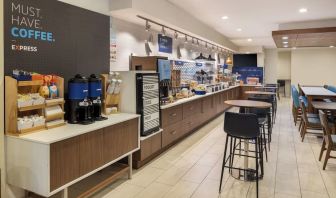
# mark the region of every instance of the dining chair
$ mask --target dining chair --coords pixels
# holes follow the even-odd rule
[[[336,86],[329,85],[325,85],[325,88],[331,91],[336,93]]]
[[[279,101],[280,99],[279,86],[278,84],[266,84],[263,86],[270,87],[275,87],[278,99]]]
[[[332,135],[332,128],[329,123],[328,120],[326,113],[325,113],[321,110],[319,110],[319,116],[320,118],[323,131],[323,140],[319,157],[319,161],[321,161],[323,153],[325,150],[327,151],[325,157],[325,159],[323,163],[323,170],[325,170],[327,163],[330,158],[332,158],[336,159],[336,157],[335,156],[331,156],[331,151],[336,151],[336,135]]]
[[[301,110],[300,103],[299,94],[295,86],[293,85],[291,86],[292,98],[293,102],[292,107],[292,113],[294,120],[295,125],[297,125],[297,121],[300,121],[301,117]]]
[[[308,115],[306,107],[303,102],[304,101],[300,101],[300,105],[302,112],[301,116],[302,124],[301,128],[300,129],[300,133],[302,140],[303,143],[305,136],[307,133],[312,134],[320,134],[322,133],[314,132],[308,132],[308,130],[321,130],[322,128],[321,123],[319,117],[308,117]]]

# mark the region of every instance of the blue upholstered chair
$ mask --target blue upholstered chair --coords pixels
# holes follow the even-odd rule
[[[298,120],[300,120],[301,116],[300,99],[299,93],[296,88],[295,85],[293,85],[291,86],[292,100],[293,98],[292,112],[294,120],[295,125],[296,125]]]
[[[336,93],[336,86],[334,86],[328,85],[327,88],[329,90]]]

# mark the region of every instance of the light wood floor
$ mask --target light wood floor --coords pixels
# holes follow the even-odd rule
[[[162,197],[181,198],[214,198],[221,197],[230,198],[255,197],[255,183],[239,181],[229,176],[227,170],[225,171],[224,184],[222,193],[218,195],[219,182],[225,139],[225,134],[222,129],[223,127],[223,117],[220,117],[215,120],[198,131],[154,160],[143,168],[135,172],[132,180],[123,179],[107,188],[93,197],[98,198],[129,198],[133,197],[140,198],[158,198]],[[336,198],[336,160],[330,159],[325,171],[322,170],[321,164],[318,160],[321,139],[308,135],[303,143],[300,140],[297,127],[293,123],[290,108],[290,99],[280,99],[278,110],[278,114],[273,132],[273,140],[271,144],[271,152],[268,153],[269,159],[267,163],[265,161],[265,176],[260,182],[260,197],[269,198],[294,198],[298,197],[307,198]],[[236,164],[241,164],[242,160],[237,157]],[[255,164],[252,160],[250,164]]]

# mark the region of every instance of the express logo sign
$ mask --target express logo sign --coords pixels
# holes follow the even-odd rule
[[[11,23],[12,27],[10,29],[10,35],[15,39],[20,39],[35,40],[44,42],[48,42],[50,43],[55,42],[54,34],[52,32],[44,31],[42,27],[43,20],[42,13],[40,8],[29,5],[23,3],[19,3],[11,2]],[[38,47],[28,45],[13,44],[10,49],[17,51],[21,51],[36,52]]]

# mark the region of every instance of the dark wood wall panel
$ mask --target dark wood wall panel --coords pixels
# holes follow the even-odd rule
[[[123,123],[111,126],[104,129],[104,133],[103,137],[104,141],[103,156],[104,162],[106,162],[111,161],[111,160],[121,156],[124,153],[126,153],[138,147],[138,138],[135,134],[139,133],[138,132],[138,119],[134,119]]]
[[[80,176],[79,169],[79,147],[80,137],[75,137],[65,140],[51,144],[50,149],[50,187],[51,191],[56,189],[73,180]]]
[[[79,162],[80,175],[83,175],[90,172],[95,169],[103,165],[104,164],[103,157],[103,129],[96,131],[85,134],[80,136],[80,147],[79,145],[80,153],[80,164]]]
[[[50,187],[51,191],[56,189],[100,167],[137,148],[138,146],[138,118],[120,123],[106,128],[91,132],[72,138],[51,144],[50,149]]]

